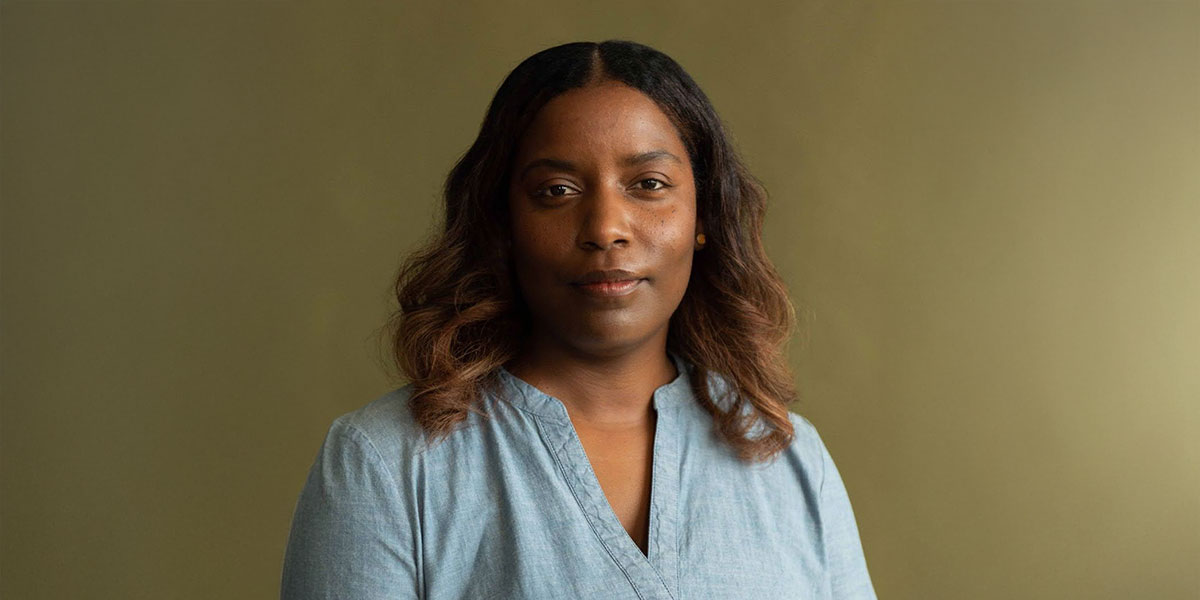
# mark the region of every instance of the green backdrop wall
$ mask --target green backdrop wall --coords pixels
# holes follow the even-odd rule
[[[521,58],[552,44],[623,37],[656,46],[678,59],[707,90],[772,199],[765,238],[803,317],[803,331],[789,349],[803,397],[795,409],[816,422],[844,474],[880,598],[1200,598],[1200,189],[1200,2],[955,2],[597,3],[14,2],[0,3],[0,394],[0,596],[7,598],[273,598],[295,499],[330,420],[395,387],[375,337],[390,308],[389,285],[400,259],[431,230],[441,178],[472,140],[492,91]]]

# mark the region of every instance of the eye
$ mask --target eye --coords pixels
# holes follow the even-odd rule
[[[656,178],[648,178],[637,182],[641,189],[649,191],[659,191],[669,187],[666,183]]]
[[[553,185],[546,186],[536,191],[534,195],[538,197],[560,197],[569,195],[573,188],[564,184],[551,184]]]

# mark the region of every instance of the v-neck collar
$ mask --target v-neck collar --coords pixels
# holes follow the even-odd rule
[[[643,554],[618,519],[601,487],[577,433],[562,402],[501,368],[501,374],[510,390],[505,400],[536,416],[540,436],[553,456],[569,489],[576,499],[584,517],[604,549],[626,576],[641,600],[673,600],[678,589],[679,571],[678,501],[680,482],[680,425],[677,411],[669,410],[694,401],[687,363],[675,353],[668,352],[678,371],[676,378],[653,391],[653,404],[657,414],[653,447],[648,545],[648,554]]]

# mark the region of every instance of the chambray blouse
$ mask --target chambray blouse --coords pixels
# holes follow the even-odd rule
[[[407,409],[411,383],[333,420],[295,507],[282,570],[281,597],[285,600],[328,598],[379,599],[598,599],[613,600],[756,599],[875,599],[847,492],[827,449],[810,421],[790,412],[796,432],[794,443],[771,463],[742,464],[715,434],[711,416],[694,400],[685,362],[672,353],[679,375],[652,394],[657,415],[653,453],[648,553],[644,555],[622,526],[605,497],[563,403],[501,368],[503,396],[482,398],[490,419],[471,413],[465,427],[430,447]],[[716,374],[709,379],[714,394],[721,394],[723,382]]]

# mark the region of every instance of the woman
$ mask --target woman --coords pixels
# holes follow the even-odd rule
[[[490,105],[478,137],[446,180],[444,231],[410,259],[397,281],[394,351],[410,383],[333,422],[297,504],[283,571],[284,598],[756,598],[874,598],[848,496],[829,454],[811,423],[787,409],[795,394],[781,351],[794,321],[785,287],[763,251],[760,236],[766,196],[742,166],[705,94],[672,58],[640,44],[610,41],[559,45],[526,58],[504,81]]]

